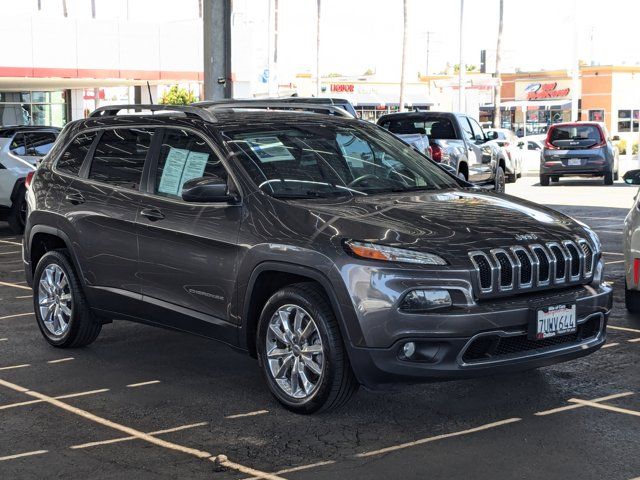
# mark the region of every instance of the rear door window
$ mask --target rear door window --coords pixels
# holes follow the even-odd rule
[[[114,186],[138,190],[139,188],[145,161],[150,146],[153,130],[145,128],[121,128],[104,131],[96,147],[90,167],[89,179],[109,184]]]
[[[59,159],[56,165],[57,170],[61,172],[77,176],[79,173],[84,160],[98,132],[89,132],[80,134],[71,142]]]
[[[181,198],[182,188],[187,181],[197,178],[216,176],[227,181],[228,175],[220,159],[202,137],[187,131],[179,129],[168,129],[163,132],[155,179],[155,194],[175,198]]]
[[[24,134],[25,140],[26,156],[43,156],[47,154],[55,142],[57,135],[52,132],[32,132]]]

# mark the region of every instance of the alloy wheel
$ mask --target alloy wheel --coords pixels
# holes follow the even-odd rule
[[[306,399],[313,395],[321,383],[324,371],[324,353],[322,341],[317,325],[309,313],[298,305],[288,304],[280,307],[276,310],[270,320],[267,331],[265,350],[270,373],[272,377],[281,390],[289,396],[296,399]]]
[[[38,294],[38,306],[41,318],[45,326],[50,333],[57,337],[64,335],[68,329],[72,314],[73,309],[72,296],[67,276],[63,269],[58,264],[50,264],[43,271],[39,281]]]

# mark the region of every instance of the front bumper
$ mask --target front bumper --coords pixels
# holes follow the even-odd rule
[[[479,310],[476,314],[465,313],[465,323],[486,323],[490,316],[493,327],[471,333],[466,329],[459,335],[438,336],[414,331],[395,341],[389,348],[350,348],[350,357],[353,369],[360,383],[370,388],[380,388],[387,384],[419,382],[472,377],[524,370],[558,363],[590,354],[602,346],[606,339],[606,325],[612,304],[612,288],[605,284],[596,289],[586,286],[554,292],[543,292],[537,295],[527,295],[524,300],[497,301],[475,307]],[[539,341],[527,340],[527,330],[535,309],[545,305],[575,302],[578,325],[578,334]],[[402,346],[409,341],[415,342],[419,353],[419,361],[410,361],[402,357]],[[452,326],[459,320],[453,313],[448,321]]]

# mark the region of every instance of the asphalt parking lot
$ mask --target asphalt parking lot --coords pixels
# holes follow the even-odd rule
[[[640,376],[638,362],[640,351],[640,319],[629,316],[624,308],[622,240],[622,223],[638,189],[619,183],[605,188],[600,180],[562,180],[560,186],[539,187],[533,178],[524,178],[506,188],[508,193],[550,205],[587,223],[598,232],[603,243],[607,280],[615,284],[615,307],[610,318],[607,345],[596,354],[571,362],[524,373],[470,380],[410,386],[394,392],[376,393],[361,390],[345,408],[337,412],[305,417],[286,412],[270,396],[254,360],[217,343],[192,336],[123,322],[106,325],[97,341],[88,348],[58,351],[44,342],[35,324],[30,289],[25,284],[20,255],[20,238],[11,235],[5,223],[0,223],[0,478],[149,478],[238,479],[251,477],[301,479],[425,479],[634,479],[640,476]]]

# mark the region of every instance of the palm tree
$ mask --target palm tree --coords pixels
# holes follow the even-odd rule
[[[503,24],[504,4],[503,0],[499,0],[499,23],[496,52],[496,63],[494,77],[495,77],[494,94],[494,107],[493,128],[500,128],[501,122],[500,114],[501,92],[500,67],[501,59],[501,48],[503,28]]]
[[[407,0],[403,0],[403,36],[402,49],[400,89],[399,108],[401,112],[405,110],[405,98],[406,76],[405,77],[406,65],[407,36],[408,16]]]
[[[96,5],[95,0],[91,0],[91,8],[92,18],[95,19],[96,17]]]
[[[321,27],[321,0],[317,0],[317,14],[316,37],[316,76],[317,80],[316,89],[316,97],[319,97],[321,93],[320,67],[320,63]]]
[[[62,0],[63,16],[66,17],[68,16],[68,13],[67,4],[66,0]]]

